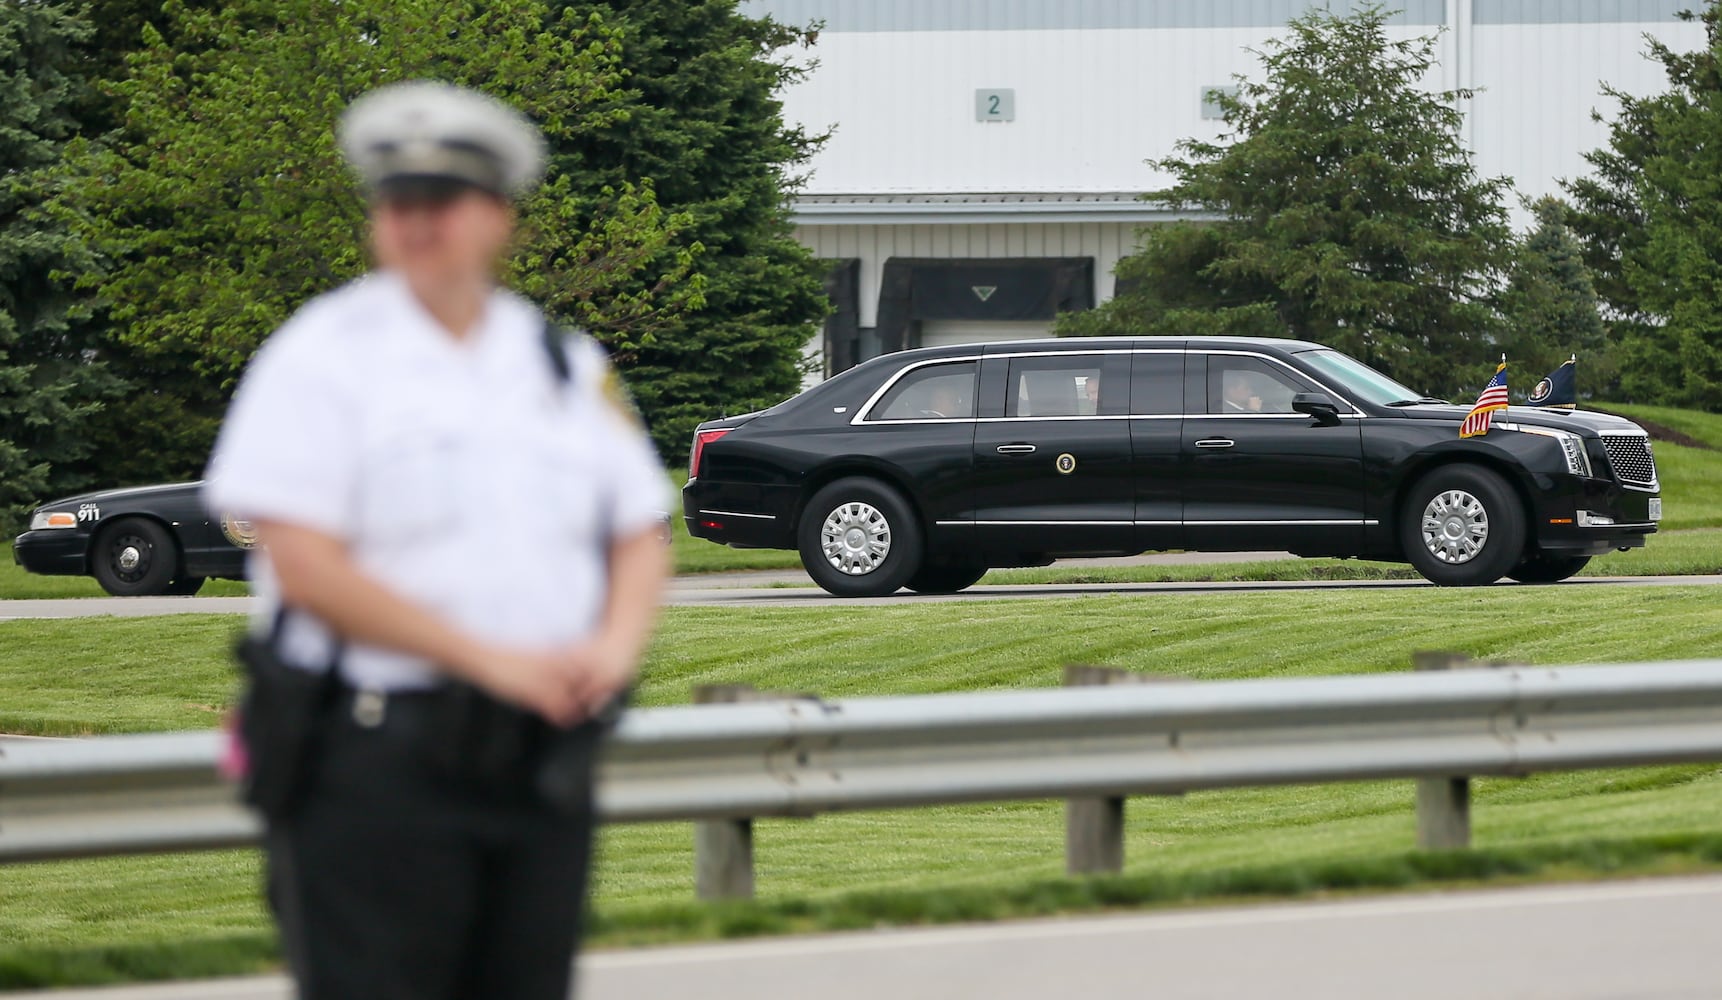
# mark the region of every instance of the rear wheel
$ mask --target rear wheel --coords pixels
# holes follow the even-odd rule
[[[1533,552],[1507,572],[1507,576],[1522,583],[1533,584],[1555,583],[1573,576],[1587,565],[1591,557],[1587,556],[1556,555],[1539,552]]]
[[[116,596],[146,596],[166,594],[177,573],[180,555],[177,544],[167,529],[154,521],[135,516],[118,520],[104,528],[98,536],[92,554],[92,571],[98,583],[110,594]]]
[[[977,582],[987,572],[989,567],[965,562],[940,562],[923,565],[904,585],[909,589],[923,594],[953,593],[963,590]]]
[[[921,530],[908,503],[893,489],[874,479],[854,477],[836,481],[819,490],[805,506],[797,531],[799,551],[806,571],[818,585],[834,595],[849,597],[882,596],[896,592],[922,567]]]
[[[1417,482],[1406,494],[1399,525],[1400,542],[1407,558],[1426,579],[1443,586],[1483,586],[1500,579],[1523,558],[1526,534],[1524,510],[1511,486],[1498,473],[1473,465],[1454,465],[1436,469]]]

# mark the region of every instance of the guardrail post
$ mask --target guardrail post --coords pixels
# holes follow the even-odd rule
[[[695,884],[697,898],[709,900],[753,898],[754,892],[753,839],[753,819],[740,819],[695,821],[694,828]],[[758,690],[750,685],[699,685],[695,687],[693,700],[697,704],[712,704],[784,700],[813,697],[812,695]]]
[[[1098,798],[1074,798],[1066,801],[1066,846],[1067,872],[1073,875],[1121,872],[1123,865],[1124,797],[1102,797]],[[1141,674],[1114,668],[1069,664],[1064,669],[1064,686],[1098,686],[1161,682],[1180,679],[1156,675]]]
[[[752,898],[754,894],[753,850],[753,822],[751,818],[695,821],[694,826],[695,895],[701,899]],[[760,700],[760,693],[750,685],[700,685],[695,687],[693,700],[697,704],[716,704]]]
[[[1470,788],[1468,776],[1416,778],[1417,847],[1423,850],[1450,850],[1467,848],[1470,844]],[[1476,665],[1469,657],[1458,653],[1421,651],[1413,653],[1413,668],[1419,672],[1461,669]]]

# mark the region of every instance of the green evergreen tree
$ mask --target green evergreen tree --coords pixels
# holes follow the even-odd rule
[[[1606,337],[1600,306],[1581,245],[1566,223],[1567,206],[1556,198],[1544,197],[1530,206],[1537,224],[1519,243],[1509,283],[1502,297],[1503,328],[1498,342],[1518,371],[1534,379],[1538,373],[1550,371],[1575,353],[1583,359],[1586,378],[1591,386],[1605,385],[1611,377],[1604,351]]]
[[[91,355],[95,340],[72,282],[92,264],[84,245],[64,226],[46,218],[40,206],[54,192],[52,168],[78,124],[73,110],[84,97],[81,80],[74,74],[75,50],[90,30],[69,5],[50,3],[0,3],[0,523],[12,528],[29,505],[86,485],[66,470],[90,448],[81,433],[86,422],[119,387],[116,379]]]
[[[84,282],[104,309],[122,353],[143,374],[162,373],[167,385],[143,387],[171,398],[221,401],[258,343],[304,301],[360,274],[365,268],[363,202],[334,144],[333,125],[351,99],[386,82],[434,77],[486,90],[524,110],[556,144],[577,144],[617,116],[618,37],[597,19],[555,18],[540,0],[501,3],[358,0],[333,5],[313,0],[247,0],[210,8],[168,4],[172,43],[146,22],[143,46],[128,58],[128,75],[112,88],[124,110],[119,129],[103,141],[81,138],[68,145],[65,191],[54,206],[104,256],[105,272]],[[697,285],[683,280],[696,249],[673,244],[688,218],[661,211],[647,187],[618,182],[594,200],[554,163],[546,183],[521,203],[521,243],[507,280],[554,311],[591,325],[650,330],[697,301]],[[204,458],[215,424],[201,408],[174,446],[173,468]],[[645,288],[634,277],[649,263],[663,279]]]
[[[1644,98],[1604,88],[1621,107],[1610,125],[1608,146],[1587,155],[1594,174],[1564,184],[1577,206],[1570,222],[1586,243],[1586,258],[1598,275],[1598,289],[1608,309],[1620,394],[1626,401],[1722,409],[1722,5],[1710,0],[1698,16],[1706,32],[1707,45],[1693,52],[1678,52],[1652,40],[1648,57],[1663,65],[1670,89]]]
[[[591,328],[614,349],[662,453],[671,461],[685,455],[695,422],[769,406],[800,389],[802,350],[829,307],[821,285],[824,268],[792,236],[787,196],[795,189],[794,171],[806,163],[819,139],[785,124],[776,93],[802,72],[784,52],[812,40],[805,31],[741,14],[734,0],[563,0],[557,7],[586,17],[594,13],[620,30],[623,85],[610,104],[608,125],[557,145],[553,157],[583,196],[599,204],[605,190],[637,177],[649,180],[661,205],[692,219],[660,262],[641,275],[645,284],[662,284],[672,268],[674,248],[696,249],[691,275],[702,295],[702,307],[679,314],[671,326],[643,334],[600,321]]]
[[[1147,196],[1162,205],[1215,213],[1216,223],[1174,223],[1147,229],[1139,253],[1117,269],[1136,287],[1095,311],[1062,316],[1058,331],[1068,334],[1234,334],[1305,338],[1349,352],[1420,390],[1451,396],[1473,391],[1487,368],[1497,321],[1493,301],[1510,260],[1511,237],[1502,203],[1509,186],[1505,178],[1479,179],[1460,135],[1459,93],[1431,93],[1421,87],[1434,66],[1434,38],[1391,39],[1380,7],[1369,7],[1341,17],[1320,9],[1299,17],[1262,54],[1262,80],[1240,79],[1236,95],[1218,94],[1229,132],[1218,142],[1184,139],[1173,156],[1149,162],[1177,179],[1173,188]]]

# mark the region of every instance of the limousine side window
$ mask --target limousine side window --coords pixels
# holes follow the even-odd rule
[[[967,419],[975,416],[975,385],[977,365],[971,361],[921,367],[903,375],[869,415],[873,420],[934,419]]]
[[[1128,396],[1128,361],[1125,355],[1075,355],[1015,358],[1011,360],[1006,397],[1006,417],[1060,417],[1123,414]]]
[[[1183,386],[1185,361],[1183,353],[1138,353],[1134,359],[1133,375],[1134,385],[1130,412],[1134,415],[1169,416],[1183,414]]]
[[[1210,355],[1208,359],[1208,412],[1212,414],[1293,414],[1292,399],[1298,392],[1310,391],[1287,372],[1257,358],[1223,355]]]

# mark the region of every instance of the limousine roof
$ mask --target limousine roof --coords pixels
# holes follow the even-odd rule
[[[1294,339],[1238,337],[1192,337],[1143,336],[1139,337],[1080,337],[986,342],[916,349],[883,356],[899,358],[910,356],[917,358],[1048,351],[1115,350],[1137,348],[1230,349],[1251,348],[1293,353],[1327,349],[1324,345]]]

